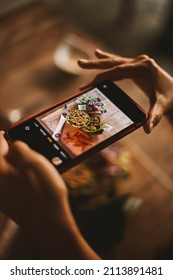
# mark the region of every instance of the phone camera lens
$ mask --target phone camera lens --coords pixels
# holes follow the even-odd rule
[[[107,85],[103,85],[103,88],[107,88]]]
[[[27,130],[30,130],[30,128],[31,127],[27,126],[26,125],[25,130],[29,131]]]

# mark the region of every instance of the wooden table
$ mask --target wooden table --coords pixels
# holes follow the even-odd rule
[[[13,110],[19,110],[22,118],[30,115],[53,104],[66,97],[73,94],[78,91],[80,85],[84,83],[90,76],[87,71],[82,75],[73,75],[57,68],[53,60],[53,55],[57,46],[67,34],[74,33],[81,37],[86,43],[92,54],[96,44],[88,40],[86,36],[82,36],[79,30],[73,27],[63,19],[56,17],[53,12],[43,5],[33,5],[1,19],[0,40],[0,61],[1,65],[0,74],[0,121],[1,119],[0,128],[8,127],[10,115]]]

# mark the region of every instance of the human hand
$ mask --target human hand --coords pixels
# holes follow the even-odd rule
[[[44,248],[44,253],[51,256],[51,257],[58,254],[54,251],[54,247],[61,252],[65,248],[61,248],[61,244],[57,244],[58,240],[63,244],[63,239],[68,231],[69,234],[73,221],[68,201],[68,193],[64,181],[55,168],[42,155],[32,150],[25,144],[18,141],[9,147],[4,137],[4,134],[1,130],[0,135],[0,209],[19,224],[25,231],[32,235],[33,239],[41,250]]]
[[[32,150],[25,144],[19,141],[15,143],[9,148],[2,131],[0,133],[0,208],[18,223],[26,228],[32,221],[32,227],[38,214],[39,219],[44,216],[48,216],[50,213],[55,215],[59,212],[66,210],[68,202],[67,195],[67,190],[64,181],[55,168],[40,154]],[[24,224],[27,219],[27,225]]]
[[[19,141],[15,142],[10,148],[4,137],[4,132],[0,131],[0,209],[6,214],[14,220],[25,230],[31,235],[36,245],[46,258],[65,259],[74,259],[72,258],[82,259],[99,258],[82,237],[77,226],[71,211],[68,199],[68,194],[66,186],[61,176],[54,167],[47,159],[40,154],[32,150],[25,144]]]
[[[168,113],[173,106],[173,78],[165,71],[152,59],[146,55],[141,55],[134,58],[128,58],[119,56],[96,49],[95,54],[98,59],[94,60],[84,60],[82,59],[78,61],[79,66],[85,69],[94,69],[101,70],[94,78],[94,79],[83,87],[80,89],[84,89],[95,84],[105,80],[118,81],[124,79],[131,79],[144,91],[146,95],[149,99],[150,105],[148,112],[148,118],[143,127],[146,133],[150,133],[155,126],[159,123],[161,119],[164,114]]]

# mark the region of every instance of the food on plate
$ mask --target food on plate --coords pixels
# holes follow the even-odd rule
[[[66,119],[67,123],[75,127],[81,128],[84,127],[88,126],[90,122],[90,117],[87,112],[84,112],[86,111],[76,109],[71,111],[67,114]]]
[[[63,139],[68,143],[72,143],[73,146],[78,147],[82,149],[83,152],[87,147],[89,144],[91,147],[92,143],[92,140],[90,136],[85,132],[80,129],[76,129],[75,131],[70,133],[66,133],[66,137]]]
[[[103,130],[103,124],[100,115],[93,115],[89,116],[85,111],[79,110],[73,110],[67,115],[66,119],[68,124],[69,124],[75,127],[79,128],[84,131],[90,133],[92,133],[97,132]]]
[[[102,120],[101,122],[101,117],[98,115],[92,115],[90,119],[90,123],[94,125],[98,125],[101,124]]]
[[[95,132],[102,131],[103,129],[103,123],[100,116],[98,115],[92,115],[91,114],[90,121],[89,125],[86,126],[82,128],[85,132],[93,133]]]
[[[102,114],[106,112],[106,107],[104,103],[102,102],[100,98],[87,95],[83,94],[82,98],[76,100],[77,108],[77,109],[71,111],[67,114],[66,119],[67,123],[77,128],[78,128],[86,133],[91,133],[100,134],[104,131],[103,126],[103,122],[101,117],[101,113]]]
[[[102,101],[101,103],[101,99],[97,97],[94,97],[87,95],[84,94],[82,98],[77,100],[76,103],[78,104],[78,108],[83,108],[83,110],[86,110],[88,114],[101,114],[106,112],[107,111],[106,108],[105,104]]]

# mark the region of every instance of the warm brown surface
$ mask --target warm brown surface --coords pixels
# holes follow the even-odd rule
[[[154,259],[158,257],[173,244],[173,224],[172,220],[173,214],[173,149],[172,141],[173,135],[173,130],[167,120],[163,119],[160,125],[154,130],[150,136],[145,134],[139,130],[130,135],[121,141],[130,149],[133,159],[133,172],[131,178],[119,187],[119,193],[131,193],[131,196],[141,199],[141,204],[138,210],[133,213],[127,214],[127,220],[125,234],[122,242],[113,252],[112,257],[120,259]],[[165,255],[160,257],[168,258],[169,256],[166,251]]]
[[[46,8],[37,6],[20,11],[1,20],[0,37],[0,59],[1,63],[0,78],[0,113],[7,116],[9,110],[20,107],[24,117],[60,100],[77,91],[79,86],[85,82],[93,74],[89,73],[85,75],[77,76],[71,75],[61,71],[54,65],[52,56],[59,40],[71,27],[64,22],[64,20],[55,18]],[[141,199],[141,205],[135,212],[127,212],[127,220],[125,227],[124,235],[121,243],[112,247],[107,256],[109,258],[134,259],[150,259],[157,258],[160,253],[173,243],[173,147],[172,143],[173,135],[173,131],[166,119],[164,119],[158,128],[149,136],[145,134],[141,129],[130,135],[121,141],[128,148],[132,155],[133,163],[133,171],[131,176],[125,183],[121,183],[118,189],[118,195],[130,193],[130,197],[135,197]],[[139,92],[132,83],[125,81],[119,84],[132,95]],[[4,230],[5,218],[1,215],[0,220],[1,237],[4,241]],[[16,226],[7,224],[6,227],[10,229],[8,233],[13,232],[13,238],[16,233]],[[141,94],[138,102],[147,104],[145,98]],[[8,123],[3,121],[0,125],[3,129]],[[111,224],[107,231],[111,233]],[[3,255],[2,249],[1,256],[8,256],[8,254]]]
[[[9,114],[9,110],[20,108],[22,116],[25,117],[47,107],[72,94],[78,91],[79,85],[83,84],[85,79],[81,76],[72,75],[68,73],[63,72],[56,67],[53,61],[53,54],[58,44],[65,35],[72,31],[73,33],[73,28],[62,19],[56,18],[45,6],[36,5],[27,8],[1,19],[0,42],[0,59],[1,63],[0,78],[0,88],[1,96],[0,113],[6,116]],[[94,45],[90,43],[91,52]]]

